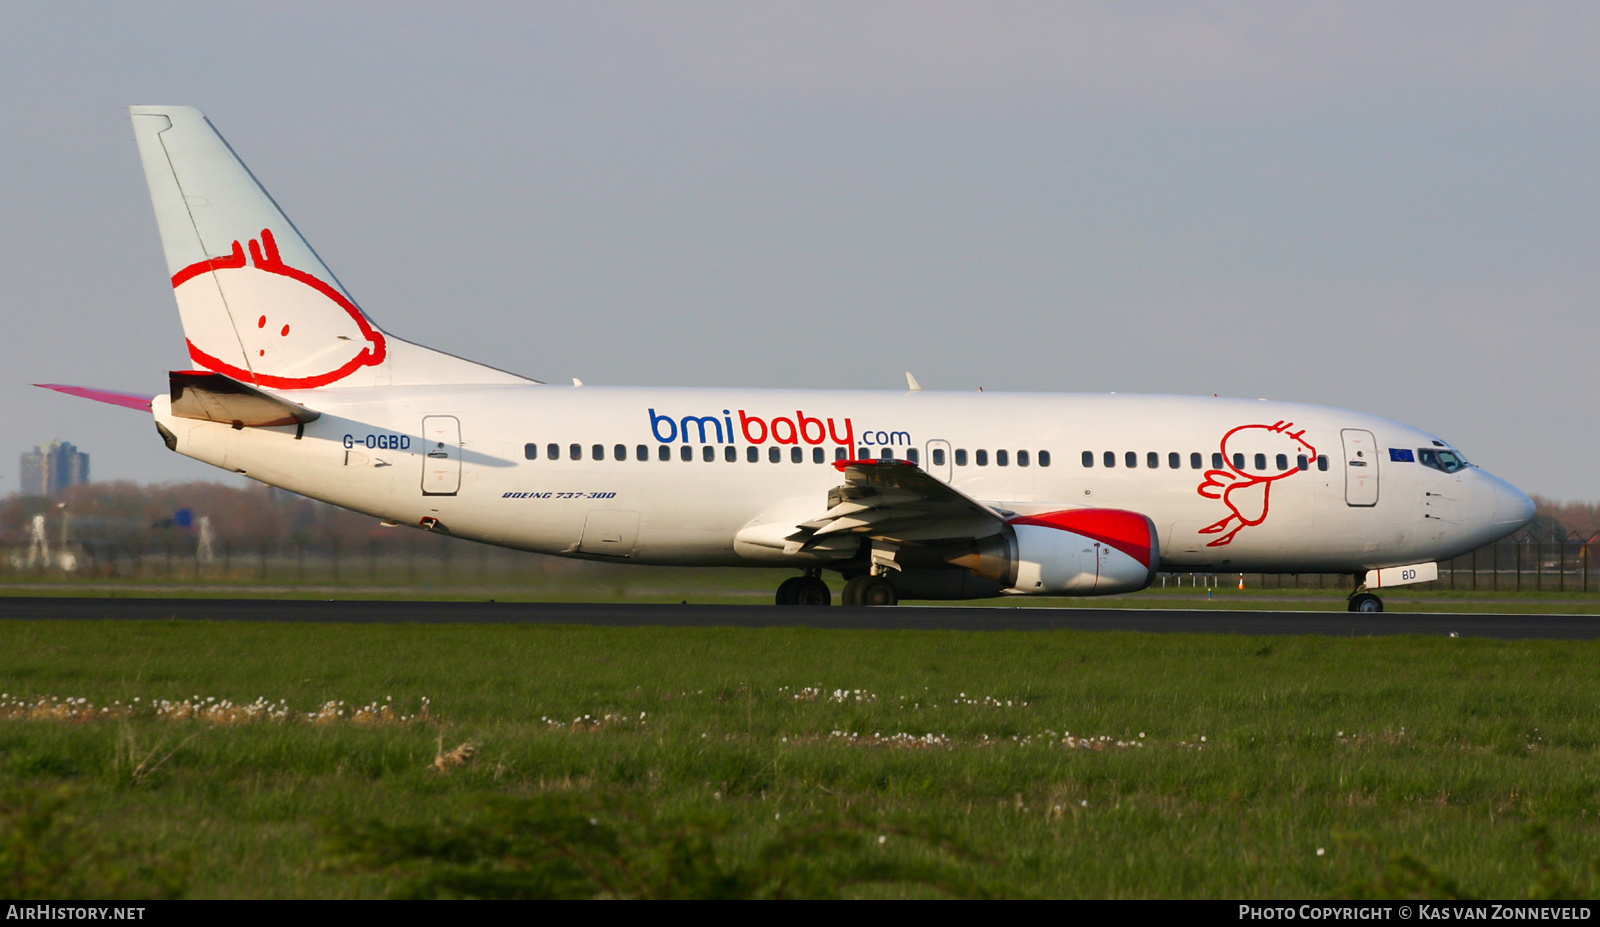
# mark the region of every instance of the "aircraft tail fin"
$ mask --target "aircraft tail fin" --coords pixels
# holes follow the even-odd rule
[[[289,219],[202,113],[190,107],[134,106],[130,111],[192,362],[196,366],[262,389],[288,390],[338,386],[537,382],[398,339],[378,328],[358,306]]]

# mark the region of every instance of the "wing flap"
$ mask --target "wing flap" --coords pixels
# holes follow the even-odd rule
[[[998,530],[1004,521],[1001,512],[949,486],[908,461],[883,459],[836,461],[845,482],[828,492],[829,509],[819,517],[797,524],[794,532],[786,537],[786,548],[804,550],[831,538],[854,535],[886,541],[922,541],[949,538],[981,536]]]

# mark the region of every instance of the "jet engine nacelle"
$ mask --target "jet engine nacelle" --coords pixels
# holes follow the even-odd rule
[[[972,551],[948,561],[977,575],[1004,583],[1008,592],[1016,594],[1101,595],[1137,591],[1151,585],[1159,568],[1159,543],[1153,522],[1143,514],[1123,510],[1086,508],[1010,518],[1002,533],[978,541]]]

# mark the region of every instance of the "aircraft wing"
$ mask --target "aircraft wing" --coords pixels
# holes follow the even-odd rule
[[[957,490],[908,461],[887,459],[838,461],[833,465],[841,471],[845,481],[828,492],[828,511],[796,526],[796,531],[785,538],[784,550],[793,554],[835,538],[857,536],[898,543],[981,537],[998,532],[1008,515]]]

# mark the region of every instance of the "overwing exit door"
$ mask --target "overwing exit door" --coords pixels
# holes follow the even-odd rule
[[[927,472],[943,482],[949,483],[952,477],[951,451],[949,442],[944,440],[929,440],[925,449],[927,457],[923,464],[924,468]]]
[[[424,416],[422,429],[423,445],[422,493],[426,496],[457,495],[461,480],[461,434],[459,420],[454,416]]]

